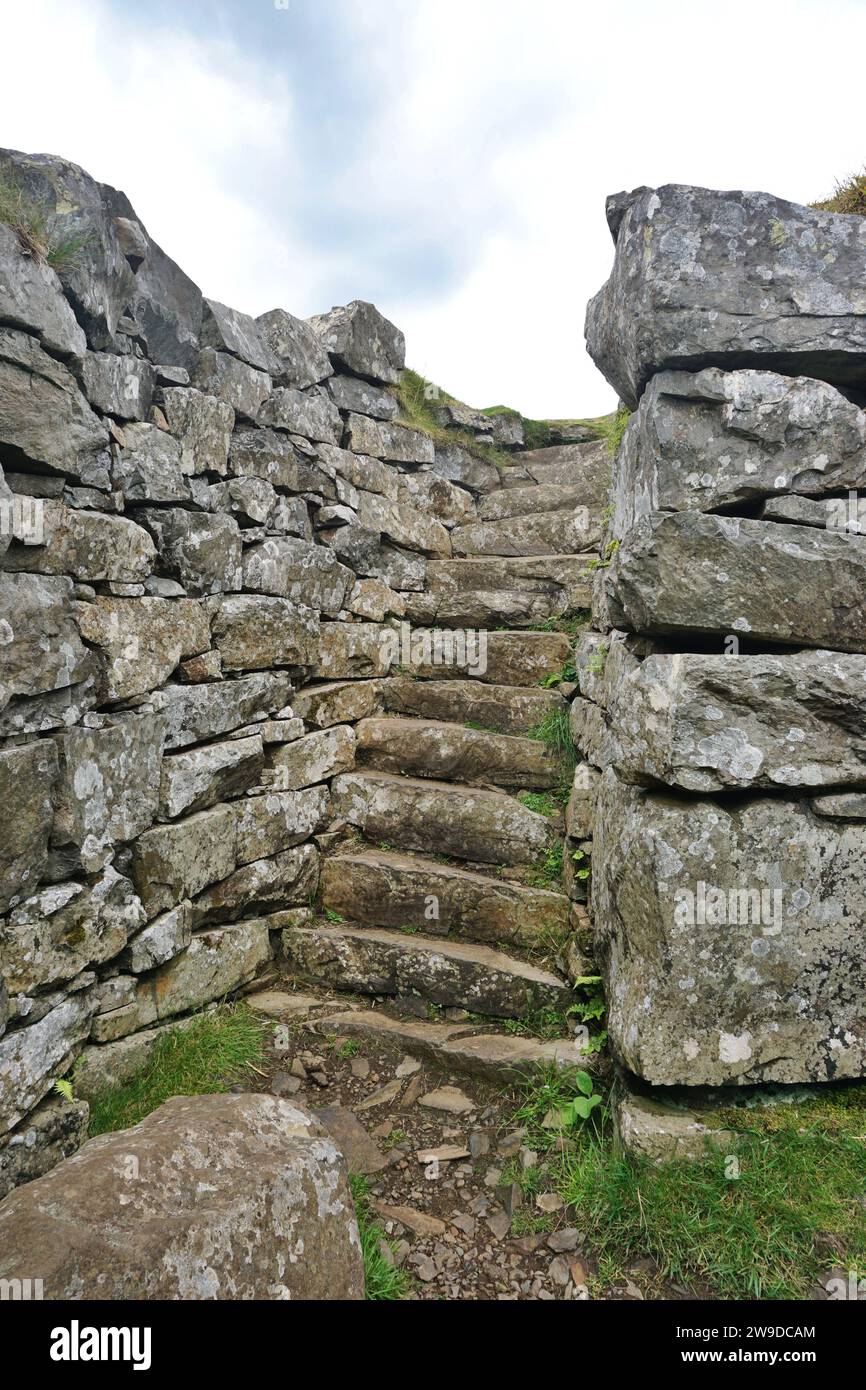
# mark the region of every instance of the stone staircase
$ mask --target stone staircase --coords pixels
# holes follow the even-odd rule
[[[536,732],[547,718],[568,715],[568,683],[552,681],[573,659],[573,639],[556,624],[589,605],[591,545],[598,546],[598,481],[582,477],[579,452],[554,449],[517,455],[499,490],[479,500],[478,521],[453,531],[455,558],[429,562],[427,591],[409,596],[412,623],[459,631],[485,629],[487,661],[473,666],[419,661],[380,682],[380,708],[356,724],[356,766],[333,779],[333,816],[352,832],[323,863],[317,920],[287,929],[283,938],[287,968],[297,976],[355,996],[353,1007],[320,1025],[349,1037],[377,1032],[456,1071],[496,1074],[544,1061],[585,1065],[565,1016],[573,995],[558,967],[570,922],[570,900],[550,866],[564,827],[552,793],[563,781],[558,755]],[[561,1021],[561,1038],[546,1042],[532,1036],[532,1018],[542,1012]],[[488,1030],[508,1020],[523,1020],[522,1032]],[[575,509],[587,506],[590,520],[575,521]],[[596,467],[601,453],[591,448],[583,454]]]

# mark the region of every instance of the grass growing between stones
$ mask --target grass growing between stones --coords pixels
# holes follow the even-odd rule
[[[674,1161],[658,1166],[629,1157],[617,1147],[608,1108],[600,1106],[586,1122],[572,1125],[564,1134],[573,1145],[562,1157],[552,1152],[561,1132],[544,1126],[552,1111],[560,1110],[574,1088],[566,1073],[547,1072],[527,1082],[513,1122],[527,1127],[526,1145],[545,1155],[553,1183],[568,1206],[569,1220],[584,1233],[587,1250],[598,1260],[597,1293],[625,1282],[634,1263],[649,1258],[657,1268],[659,1277],[710,1297],[730,1299],[807,1300],[831,1269],[866,1275],[866,1085],[845,1087],[806,1102],[748,1108],[741,1106],[702,1117],[711,1125],[735,1130],[741,1135],[733,1155],[710,1149],[701,1161]]]
[[[416,372],[406,368],[395,391],[400,407],[399,422],[421,431],[442,447],[459,446],[469,454],[492,464],[501,470],[511,462],[511,455],[477,439],[470,430],[444,426],[439,423],[436,412],[439,407],[450,402],[456,402],[456,398],[436,386],[437,396],[430,397],[431,384]]]
[[[58,234],[54,222],[45,209],[29,196],[23,188],[6,173],[0,170],[0,222],[6,223],[17,235],[23,252],[38,262],[48,263],[57,273],[72,266],[89,240],[86,235],[63,237]]]
[[[398,1301],[407,1298],[410,1291],[410,1282],[406,1273],[390,1263],[383,1251],[383,1243],[390,1248],[385,1233],[372,1216],[369,1203],[369,1181],[361,1174],[350,1174],[350,1186],[356,1210],[365,1269],[366,1300],[371,1301]]]
[[[559,802],[564,803],[568,801],[572,788],[577,761],[577,752],[571,732],[569,710],[564,708],[549,710],[537,726],[529,732],[529,736],[543,742],[550,750],[557,762],[558,772],[554,794]]]
[[[259,1066],[264,1053],[266,1024],[242,1003],[222,1006],[198,1018],[186,1028],[173,1030],[159,1038],[148,1065],[127,1083],[103,1089],[91,1101],[90,1136],[128,1128],[138,1123],[172,1096],[222,1093],[238,1082],[249,1078],[251,1068]]]
[[[844,214],[866,216],[866,169],[836,184],[833,195],[828,199],[810,204],[813,209]]]

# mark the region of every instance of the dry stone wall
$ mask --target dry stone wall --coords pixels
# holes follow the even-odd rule
[[[437,668],[430,628],[532,628],[588,602],[585,557],[598,545],[598,522],[576,523],[573,510],[599,491],[551,461],[534,477],[530,455],[504,472],[462,435],[443,443],[400,421],[395,389],[405,365],[404,336],[371,305],[359,301],[304,322],[280,308],[254,318],[208,299],[153,241],[125,197],[62,160],[2,151],[0,169],[77,251],[58,274],[0,224],[0,790],[6,813],[0,839],[0,1192],[39,1175],[81,1142],[87,1106],[58,1104],[54,1082],[75,1067],[76,1095],[139,1065],[162,1028],[268,974],[283,933],[309,923],[322,865],[346,829],[330,783],[355,767],[357,721],[412,705],[411,674]],[[487,663],[480,675],[459,643],[445,675],[511,683],[509,662],[540,660],[546,638],[517,654],[491,630]],[[449,401],[440,423],[512,452],[523,444],[519,419],[479,415]],[[548,496],[515,540],[511,488],[537,482]],[[550,666],[543,662],[515,683],[537,685]]]
[[[608,211],[617,250],[612,278],[588,308],[587,345],[602,370],[635,410],[616,461],[608,565],[599,572],[592,629],[580,642],[577,663],[581,695],[572,708],[573,730],[586,759],[583,801],[594,821],[593,894],[596,935],[606,974],[611,1042],[622,1066],[641,1079],[662,1087],[814,1082],[863,1076],[866,1067],[866,768],[863,759],[866,659],[866,544],[859,496],[866,466],[866,221],[807,210],[767,196],[670,187],[611,198]]]

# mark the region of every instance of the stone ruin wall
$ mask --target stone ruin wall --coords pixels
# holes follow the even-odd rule
[[[0,163],[81,247],[59,278],[0,224],[0,783],[7,815],[0,841],[0,1193],[41,1173],[82,1141],[87,1097],[109,1072],[115,1081],[141,1064],[161,1027],[273,973],[284,932],[308,920],[323,857],[340,843],[345,825],[331,795],[331,779],[355,765],[357,721],[382,710],[412,713],[406,628],[482,626],[530,627],[589,602],[584,565],[549,557],[484,562],[491,527],[510,510],[483,505],[507,480],[486,458],[397,423],[394,387],[406,362],[403,335],[370,305],[358,302],[305,323],[279,309],[255,319],[207,299],[150,238],[125,197],[61,160],[1,152]],[[523,446],[521,423],[445,405],[441,419],[506,451]],[[567,664],[570,642],[556,633],[535,635],[528,684]],[[72,1073],[76,1100],[60,1104],[54,1081]],[[513,554],[532,555],[534,537],[522,533]],[[517,460],[507,482],[531,481]]]
[[[593,891],[596,943],[604,961],[612,1048],[627,1072],[657,1088],[817,1082],[863,1077],[866,1065],[866,808],[866,413],[866,221],[811,211],[762,194],[723,193],[673,186],[614,197],[607,208],[616,248],[613,276],[588,308],[587,341],[593,357],[634,413],[616,461],[608,559],[596,582],[593,628],[580,640],[577,663],[582,696],[572,706],[573,733],[587,760],[582,772],[584,814],[595,821]]]

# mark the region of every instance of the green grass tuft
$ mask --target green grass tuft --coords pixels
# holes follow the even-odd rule
[[[469,454],[488,462],[501,470],[511,462],[511,454],[478,440],[470,430],[442,426],[437,417],[437,411],[440,406],[457,399],[438,387],[433,388],[437,394],[432,398],[430,394],[431,383],[416,372],[406,368],[396,389],[396,394],[400,407],[399,422],[421,431],[443,447],[454,445],[461,447]]]
[[[58,273],[73,266],[89,240],[89,235],[63,236],[58,231],[55,218],[28,194],[10,173],[0,171],[0,222],[8,224],[18,237],[23,253],[42,263],[46,263]]]
[[[810,204],[813,209],[818,210],[853,215],[866,216],[866,170],[837,183],[833,194],[830,198]]]
[[[243,1003],[223,1006],[198,1018],[186,1028],[175,1029],[159,1038],[148,1065],[127,1083],[103,1089],[91,1099],[90,1136],[125,1129],[138,1123],[171,1096],[223,1093],[235,1083],[249,1076],[249,1067],[260,1064],[264,1050],[266,1024]]]
[[[410,1282],[406,1273],[390,1264],[381,1250],[382,1243],[390,1245],[382,1229],[371,1214],[369,1202],[369,1183],[366,1177],[358,1174],[350,1174],[350,1185],[358,1222],[365,1269],[366,1297],[367,1301],[397,1301],[406,1299],[410,1291]]]

